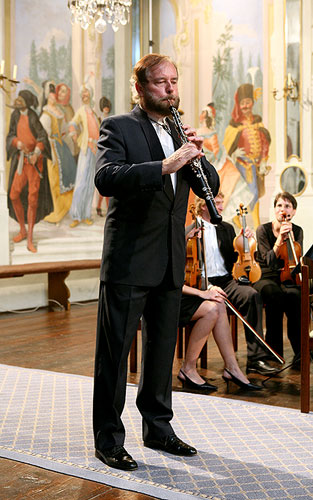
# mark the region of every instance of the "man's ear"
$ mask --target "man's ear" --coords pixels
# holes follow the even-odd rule
[[[143,87],[137,82],[136,81],[135,86],[137,93],[140,97],[143,96]]]

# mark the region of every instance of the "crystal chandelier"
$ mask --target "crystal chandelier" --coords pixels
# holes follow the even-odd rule
[[[92,21],[95,20],[95,27],[98,33],[103,33],[106,29],[107,24],[111,24],[114,32],[118,31],[119,24],[126,25],[129,21],[130,8],[133,0],[68,0],[68,4],[71,14],[71,24],[79,23],[84,30],[87,30]]]

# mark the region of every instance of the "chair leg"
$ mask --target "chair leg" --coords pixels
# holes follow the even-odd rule
[[[237,316],[234,314],[233,313],[230,317],[231,329],[232,339],[235,353],[238,349],[238,325]]]
[[[183,357],[183,347],[184,331],[184,327],[180,326],[178,327],[177,338],[177,356],[179,359]]]

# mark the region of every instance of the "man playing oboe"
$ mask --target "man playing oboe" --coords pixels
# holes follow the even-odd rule
[[[125,401],[128,354],[141,317],[143,326],[143,362],[136,404],[143,418],[143,440],[145,446],[188,457],[196,454],[196,449],[180,440],[176,435],[170,423],[173,416],[171,405],[172,365],[176,340],[181,291],[184,279],[185,253],[185,233],[184,226],[190,186],[200,196],[204,195],[197,188],[197,179],[188,164],[193,158],[200,158],[204,171],[214,195],[218,192],[219,182],[215,168],[205,160],[202,153],[202,138],[198,138],[194,129],[185,127],[189,142],[180,146],[175,129],[170,122],[170,133],[163,128],[164,118],[170,114],[169,105],[179,106],[177,67],[169,58],[158,54],[145,55],[135,66],[132,77],[139,104],[128,114],[107,118],[102,122],[98,148],[95,183],[101,195],[111,197],[105,224],[98,316],[94,395],[94,431],[96,456],[107,465],[120,469],[133,470],[137,468],[137,464],[124,448],[125,432],[121,417]]]

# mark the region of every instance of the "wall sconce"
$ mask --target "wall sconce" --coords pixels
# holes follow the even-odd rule
[[[7,77],[4,73],[5,65],[5,60],[1,60],[0,71],[0,87],[5,93],[9,94],[15,91],[16,85],[21,82],[16,80],[17,74],[17,65],[14,65],[13,68],[12,78]]]
[[[284,99],[290,100],[294,102],[295,102],[300,99],[299,98],[299,86],[297,81],[293,80],[290,73],[288,73],[285,84],[285,87],[280,91],[274,88],[272,92],[273,94],[274,99],[278,101]],[[279,92],[281,92],[281,96],[279,98]]]

